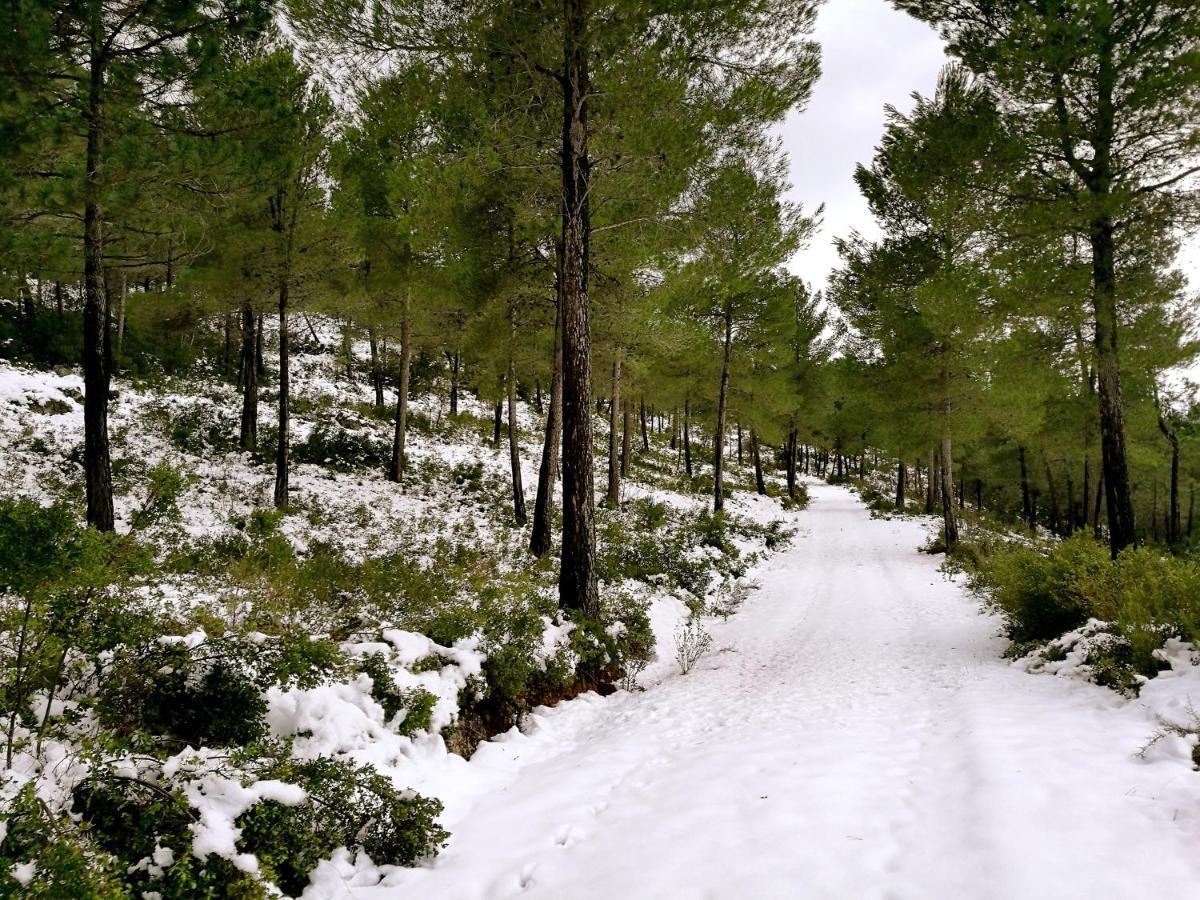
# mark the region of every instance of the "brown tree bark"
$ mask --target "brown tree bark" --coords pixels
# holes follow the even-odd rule
[[[290,385],[288,320],[289,278],[285,275],[279,288],[278,311],[279,335],[278,431],[276,454],[276,474],[274,490],[274,506],[279,509],[286,509],[288,505],[289,477],[289,391]]]
[[[255,316],[249,300],[243,300],[240,312],[241,321],[240,378],[242,385],[242,401],[239,432],[239,445],[243,450],[252,451],[257,448],[258,403],[258,388],[257,369],[255,359],[255,345],[256,339]]]
[[[388,474],[388,480],[402,485],[406,469],[406,449],[408,398],[409,394],[412,352],[412,334],[410,310],[410,296],[406,288],[401,314],[401,346],[397,390],[397,400],[392,452]]]
[[[550,551],[552,541],[551,526],[551,516],[554,488],[558,472],[560,438],[561,434],[562,378],[560,333],[561,325],[561,314],[556,305],[556,312],[548,408],[529,550],[537,557],[541,557]]]
[[[103,133],[105,120],[104,85],[106,70],[99,9],[97,4],[90,30],[90,56],[85,171],[83,236],[84,254],[84,299],[82,364],[84,380],[84,464],[87,524],[101,531],[112,532],[115,526],[108,422],[111,370],[110,328],[104,267],[104,217],[102,206]]]
[[[380,358],[378,338],[374,328],[368,327],[368,335],[370,354],[371,378],[374,394],[374,404],[376,408],[381,410],[384,406],[384,385],[383,372]]]
[[[759,441],[756,430],[752,428],[750,431],[750,443],[751,455],[755,473],[756,490],[759,495],[766,496],[766,489],[762,466]]]
[[[724,480],[723,455],[726,424],[728,384],[732,337],[732,317],[727,309],[724,318],[724,330],[722,367],[719,391],[716,423],[713,441],[714,473],[714,512],[722,512],[724,505]]]
[[[507,406],[511,477],[512,477],[514,519],[518,525],[525,525],[527,518],[519,451],[519,432],[516,411],[516,378],[512,342],[511,340],[507,377]]]
[[[605,504],[614,509],[619,505],[620,479],[622,469],[619,452],[620,431],[619,426],[621,405],[620,396],[621,361],[619,352],[613,362],[612,368],[609,407],[608,474]]]
[[[600,610],[596,568],[591,410],[591,340],[588,313],[588,282],[590,227],[589,189],[591,164],[588,145],[589,55],[590,0],[563,0],[564,65],[560,77],[563,99],[562,160],[563,201],[562,206],[563,284],[562,296],[563,348],[563,540],[559,587],[559,606],[599,620]]]
[[[682,431],[683,451],[684,455],[685,471],[689,479],[693,476],[693,472],[690,437],[690,400],[685,398]]]
[[[954,492],[952,446],[951,437],[947,428],[944,432],[941,440],[940,465],[941,463],[940,489],[945,537],[945,543],[948,550],[958,542],[958,528],[954,503]]]

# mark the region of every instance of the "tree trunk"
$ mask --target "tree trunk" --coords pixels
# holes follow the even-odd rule
[[[563,276],[562,305],[563,331],[563,542],[559,586],[560,605],[597,621],[600,615],[595,549],[591,407],[591,344],[588,314],[588,282],[590,227],[589,193],[590,165],[588,142],[589,54],[590,0],[563,0],[564,63],[560,82],[563,93],[562,158],[563,193],[562,212]]]
[[[530,551],[539,558],[545,556],[550,550],[552,541],[551,526],[551,514],[555,482],[557,478],[561,429],[562,383],[561,350],[560,339],[561,315],[557,307],[552,355],[550,393],[530,544]]]
[[[1024,447],[1018,447],[1018,454],[1020,469],[1020,479],[1023,517],[1031,533],[1035,528],[1035,512],[1031,497],[1026,458],[1026,452]]]
[[[926,485],[925,510],[925,514],[932,514],[935,508],[936,482],[935,474],[936,470],[935,453],[931,447],[928,454],[928,461]]]
[[[732,315],[727,311],[724,317],[724,333],[722,367],[719,391],[716,423],[714,437],[714,512],[722,512],[724,505],[723,453],[726,423],[726,413],[732,334]]]
[[[412,341],[409,293],[406,289],[401,315],[401,347],[397,391],[397,401],[392,453],[387,480],[401,484],[406,470],[406,448],[408,397],[410,388],[410,377],[412,353]]]
[[[286,509],[288,504],[289,474],[289,387],[290,383],[289,362],[288,307],[289,292],[288,279],[285,277],[280,286],[278,308],[279,331],[278,434],[276,454],[276,475],[274,493],[274,506],[279,509]]]
[[[693,476],[693,472],[690,437],[690,400],[685,398],[682,432],[682,437],[685,467],[685,473],[689,479]]]
[[[254,451],[257,446],[258,403],[258,392],[257,369],[255,359],[255,344],[256,340],[255,317],[249,300],[244,300],[241,309],[242,334],[240,359],[241,363],[242,401],[239,435],[239,445],[243,450]]]
[[[451,356],[450,365],[451,378],[450,387],[450,415],[453,417],[458,415],[459,407],[459,392],[460,388],[459,381],[461,358],[460,352],[456,349]]]
[[[632,442],[631,438],[632,430],[632,418],[631,405],[627,398],[623,405],[621,468],[621,474],[622,480],[629,477]]]
[[[493,437],[492,442],[494,447],[499,447],[502,428],[503,412],[503,400],[497,400],[494,407],[493,424]]]
[[[84,302],[82,363],[85,389],[84,408],[84,459],[87,523],[98,530],[110,532],[115,528],[108,423],[111,365],[109,317],[104,267],[104,217],[102,209],[102,186],[105,60],[102,49],[101,24],[97,7],[91,24],[83,235],[84,251]]]
[[[649,450],[649,443],[647,427],[647,413],[645,400],[644,396],[640,398],[640,421],[642,448],[645,452]]]
[[[519,434],[516,411],[516,385],[515,364],[511,342],[507,378],[507,401],[508,431],[510,451],[510,463],[512,478],[514,518],[518,525],[524,525],[527,520],[519,452]]]
[[[756,430],[752,428],[750,431],[750,439],[751,455],[755,473],[756,490],[759,495],[766,496],[766,488],[763,473],[760,448],[759,442]]]
[[[670,418],[671,435],[669,445],[669,449],[674,453],[678,448],[678,409],[676,406],[672,412]]]
[[[941,470],[940,479],[941,483],[940,489],[945,536],[945,544],[948,551],[958,542],[958,529],[954,505],[954,487],[952,465],[952,443],[948,429],[942,432],[940,459]]]
[[[897,478],[895,498],[895,505],[897,509],[903,511],[905,508],[905,496],[907,469],[905,462],[902,460],[898,460]]]
[[[374,328],[368,327],[368,336],[370,351],[371,379],[374,392],[374,404],[377,409],[382,409],[384,405],[384,385],[383,372],[380,357],[378,339]]]
[[[786,446],[785,467],[788,495],[793,501],[796,497],[797,471],[797,449],[798,437],[794,423],[789,430]]]
[[[1087,188],[1100,212],[1091,220],[1089,237],[1092,254],[1093,307],[1102,461],[1111,554],[1115,558],[1119,551],[1135,542],[1135,521],[1129,479],[1118,347],[1118,311],[1115,254],[1115,225],[1106,207],[1112,187],[1113,171],[1112,151],[1115,132],[1115,101],[1117,75],[1113,55],[1114,38],[1106,31],[1102,36],[1097,62],[1096,106],[1090,139],[1093,151]]]
[[[1105,495],[1104,482],[1105,480],[1102,468],[1097,485],[1095,500],[1093,507],[1093,516],[1092,523],[1093,533],[1096,540],[1102,540],[1102,535],[1100,523],[1101,509],[1101,500]]]
[[[1168,428],[1164,419],[1160,414],[1158,423],[1161,431],[1168,441],[1171,447],[1171,466],[1166,534],[1167,542],[1172,545],[1176,544],[1181,536],[1181,523],[1180,518],[1179,495],[1180,443],[1177,434]]]
[[[743,465],[743,436],[740,421],[736,425],[736,437],[737,459],[739,467]]]
[[[619,352],[614,359],[612,367],[609,408],[608,473],[607,488],[605,504],[615,509],[619,503],[621,465],[619,455],[619,443],[620,435],[619,426],[621,361]]]
[[[263,379],[266,373],[264,354],[264,314],[260,312],[257,317],[255,344],[255,363],[256,373],[260,381]]]

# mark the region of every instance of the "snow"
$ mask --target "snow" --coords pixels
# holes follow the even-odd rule
[[[589,696],[529,715],[525,726],[482,745],[461,773],[477,780],[442,817],[454,836],[439,858],[421,869],[378,869],[344,854],[320,867],[305,898],[354,896],[363,900],[440,897],[698,898],[702,897],[1091,898],[1193,898],[1200,890],[1200,783],[1182,747],[1137,757],[1156,727],[1150,708],[1078,679],[1033,676],[1003,660],[997,620],[982,613],[959,581],[941,575],[935,559],[917,552],[929,526],[916,519],[873,520],[848,491],[811,482],[812,508],[789,517],[803,535],[752,573],[761,586],[727,622],[709,621],[716,647],[687,677],[663,672],[645,693]],[[1190,668],[1160,688],[1179,701]]]

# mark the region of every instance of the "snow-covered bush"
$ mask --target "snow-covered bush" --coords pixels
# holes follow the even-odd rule
[[[675,637],[675,656],[682,674],[686,675],[691,671],[701,658],[709,652],[714,641],[698,617],[694,616],[676,630]]]

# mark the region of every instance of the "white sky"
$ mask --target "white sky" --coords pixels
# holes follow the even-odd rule
[[[793,260],[790,269],[818,289],[824,287],[829,272],[839,264],[832,240],[856,229],[871,237],[878,232],[852,178],[857,162],[869,163],[884,127],[884,105],[889,103],[905,111],[911,108],[911,93],[932,94],[940,68],[947,62],[942,43],[931,28],[892,8],[885,0],[829,0],[820,11],[814,37],[822,46],[822,74],[807,110],[791,114],[779,130],[791,163],[792,195],[809,213],[824,202],[823,228]]]
[[[840,263],[832,241],[856,229],[870,237],[879,234],[852,178],[856,163],[869,163],[884,126],[884,105],[889,103],[905,111],[912,109],[911,92],[932,95],[940,68],[948,61],[939,38],[930,27],[892,8],[886,0],[828,0],[820,11],[814,37],[822,46],[822,74],[807,110],[789,115],[779,131],[791,163],[792,199],[801,202],[809,213],[824,203],[823,227],[807,247],[795,256],[789,268],[819,290],[825,286],[829,272]],[[1179,262],[1194,289],[1200,288],[1200,235],[1186,242]]]

